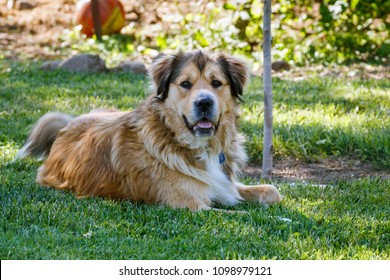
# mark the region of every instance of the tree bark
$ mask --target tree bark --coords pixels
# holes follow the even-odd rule
[[[262,174],[262,178],[270,179],[272,175],[273,155],[273,146],[272,142],[273,134],[273,124],[272,101],[272,87],[271,64],[271,45],[272,41],[271,28],[271,0],[264,0],[263,30],[263,45],[264,67],[263,77],[264,91],[264,128],[263,151]]]
[[[97,40],[101,42],[102,34],[101,20],[100,16],[99,5],[98,0],[91,0],[91,6],[93,18],[94,27]]]

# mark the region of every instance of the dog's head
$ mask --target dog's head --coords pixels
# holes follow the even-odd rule
[[[160,55],[152,64],[149,70],[149,74],[152,79],[155,93],[155,98],[158,99],[164,109],[166,119],[166,124],[182,138],[189,142],[191,138],[197,138],[208,139],[214,136],[227,115],[237,114],[236,106],[237,107],[243,93],[243,89],[248,79],[248,71],[246,65],[242,61],[222,53],[214,54],[207,54],[201,51],[187,53],[181,53],[174,55]]]

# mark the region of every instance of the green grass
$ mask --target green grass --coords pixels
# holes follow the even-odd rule
[[[39,163],[31,159],[11,163],[12,159],[25,140],[30,127],[45,112],[57,110],[77,115],[98,107],[113,107],[121,109],[133,109],[145,96],[148,83],[145,79],[127,74],[72,74],[65,72],[43,72],[34,65],[0,60],[0,259],[390,259],[390,179],[368,178],[351,181],[338,181],[327,186],[299,183],[292,185],[276,181],[284,198],[282,204],[268,207],[247,203],[236,206],[232,210],[245,210],[245,214],[208,211],[193,213],[187,210],[176,210],[161,206],[152,206],[96,198],[76,199],[73,194],[39,186],[34,181]],[[311,161],[327,157],[349,156],[373,163],[381,170],[390,170],[390,122],[390,81],[348,81],[315,77],[299,82],[273,80],[274,97],[275,153],[278,158],[295,157]],[[248,137],[248,151],[253,162],[261,158],[262,140],[262,112],[261,80],[254,79],[248,87],[243,110],[242,129]],[[244,183],[253,183],[250,178],[243,178]]]
[[[346,81],[342,79],[335,79],[314,77],[307,80],[297,82],[276,80],[273,83],[274,103],[275,153],[277,157],[292,156],[311,161],[329,156],[351,156],[371,162],[381,169],[390,169],[390,80],[366,80]],[[260,158],[262,150],[263,110],[262,99],[259,95],[257,88],[261,88],[260,80],[255,80],[249,88],[249,94],[246,99],[249,106],[244,106],[244,120],[243,131],[251,138],[249,149],[252,159]]]

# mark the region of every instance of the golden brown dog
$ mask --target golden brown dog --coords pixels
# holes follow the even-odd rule
[[[30,154],[47,158],[39,170],[37,181],[43,185],[72,190],[79,196],[99,196],[161,204],[195,210],[208,209],[216,202],[226,205],[233,205],[242,200],[270,203],[280,202],[280,195],[273,185],[246,186],[236,182],[236,175],[243,168],[247,158],[243,146],[243,136],[236,130],[239,116],[239,102],[249,74],[244,63],[237,59],[221,53],[209,54],[199,51],[194,52],[159,56],[152,64],[149,71],[153,87],[153,94],[136,109],[130,112],[105,111],[93,112],[74,118],[61,113],[50,113],[43,116],[32,131],[24,147],[18,152],[17,157],[22,158]]]

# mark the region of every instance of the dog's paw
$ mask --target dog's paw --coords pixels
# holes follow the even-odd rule
[[[254,188],[259,188],[259,202],[267,204],[271,204],[278,203],[281,201],[281,196],[278,190],[275,186],[271,185],[259,185],[261,186],[257,186]]]
[[[239,192],[243,199],[248,201],[255,202],[259,202],[265,204],[270,204],[279,203],[281,200],[281,196],[279,192],[275,186],[271,185],[260,185],[256,186],[240,186],[239,188]]]

